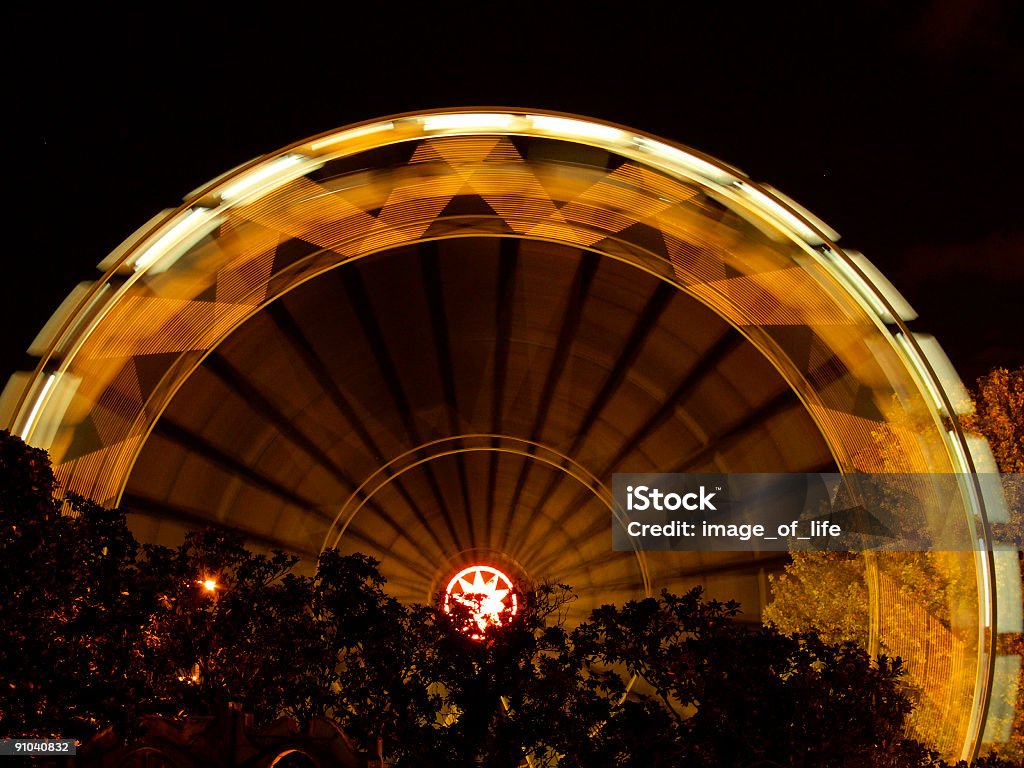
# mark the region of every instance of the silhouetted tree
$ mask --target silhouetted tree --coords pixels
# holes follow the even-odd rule
[[[131,694],[136,686],[130,675],[132,652],[148,608],[134,589],[137,544],[125,525],[124,515],[76,497],[68,498],[66,515],[53,497],[54,480],[47,455],[2,431],[0,435],[0,588],[3,594],[0,639],[0,733],[30,736],[87,737],[109,724],[127,725],[137,716],[137,701]]]
[[[209,714],[223,702],[238,701],[262,723],[287,714],[306,727],[315,716],[334,717],[363,750],[382,754],[399,766],[448,765],[519,768],[527,758],[537,768],[670,766],[674,768],[769,765],[916,768],[940,764],[925,748],[901,735],[910,704],[898,686],[900,663],[884,658],[872,663],[854,643],[829,644],[816,635],[784,636],[771,629],[746,631],[733,621],[739,605],[704,600],[699,590],[603,607],[572,632],[563,626],[564,608],[573,598],[569,586],[543,584],[521,591],[517,617],[475,639],[463,631],[469,619],[466,606],[404,606],[386,593],[384,580],[371,557],[324,551],[314,577],[296,574],[297,559],[281,552],[258,556],[245,548],[240,534],[213,530],[189,533],[180,547],[137,546],[121,514],[80,499],[56,503],[47,457],[5,433],[0,435],[0,573],[4,622],[0,634],[0,736],[64,736],[84,739],[110,725],[124,735],[141,714]]]
[[[764,761],[781,765],[877,767],[929,765],[933,757],[919,744],[903,737],[903,725],[911,705],[896,684],[901,674],[900,662],[882,657],[874,664],[855,643],[828,644],[815,635],[786,636],[769,629],[746,630],[732,621],[738,610],[738,604],[703,600],[699,588],[679,597],[665,592],[659,598],[600,608],[580,631],[601,661],[622,666],[648,684],[673,717],[672,732],[679,753],[672,764],[692,766],[748,766]]]

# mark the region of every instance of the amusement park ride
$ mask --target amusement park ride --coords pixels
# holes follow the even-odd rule
[[[559,113],[491,108],[405,113],[302,140],[215,178],[145,224],[99,265],[102,276],[76,289],[35,341],[36,369],[13,376],[0,403],[0,419],[31,444],[48,449],[62,488],[130,511],[140,540],[173,543],[188,528],[208,523],[238,529],[257,547],[287,549],[313,561],[324,546],[363,551],[378,559],[396,597],[420,602],[447,585],[444,600],[471,608],[479,630],[517,614],[517,587],[546,577],[575,585],[577,619],[598,605],[701,584],[713,596],[739,599],[754,622],[768,599],[767,576],[785,567],[785,553],[611,552],[611,476],[619,472],[884,472],[961,477],[955,495],[932,504],[930,487],[920,488],[925,523],[954,544],[941,562],[959,585],[942,622],[914,608],[871,558],[864,558],[871,609],[864,618],[874,653],[894,637],[921,636],[910,665],[935,709],[925,737],[949,757],[971,756],[985,738],[990,704],[1000,699],[996,635],[1021,628],[997,590],[1019,599],[1020,584],[1004,577],[1016,568],[989,530],[1007,514],[997,493],[976,478],[995,467],[986,443],[959,428],[965,392],[934,338],[913,331],[915,312],[868,259],[836,245],[838,234],[781,193],[700,152],[621,126]]]

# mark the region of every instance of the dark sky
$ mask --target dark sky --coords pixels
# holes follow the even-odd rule
[[[862,251],[889,275],[921,315],[914,328],[935,334],[968,382],[994,365],[1024,364],[1024,148],[1024,34],[1019,1],[969,0],[893,3],[864,0],[853,13],[800,15],[770,2],[753,14],[736,2],[694,12],[689,3],[527,4],[416,6],[416,13],[389,6],[366,21],[343,11],[328,16],[306,6],[280,3],[274,12],[226,12],[221,6],[167,7],[163,20],[134,11],[113,18],[90,10],[68,17],[46,6],[19,12],[7,30],[15,46],[7,52],[9,163],[8,243],[0,378],[32,362],[22,351],[75,283],[99,276],[92,267],[153,214],[226,169],[311,134],[387,114],[434,107],[492,105],[546,108],[607,119],[687,144],[730,163],[787,193],[843,234],[841,244]]]

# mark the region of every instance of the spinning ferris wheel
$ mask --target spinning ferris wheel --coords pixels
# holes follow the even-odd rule
[[[255,546],[284,548],[310,558],[330,544],[375,556],[397,597],[421,601],[447,584],[507,609],[512,581],[550,577],[576,586],[579,616],[600,604],[701,584],[711,595],[739,599],[755,622],[768,598],[767,576],[786,564],[780,553],[618,553],[609,551],[609,478],[618,471],[965,473],[993,469],[987,446],[958,428],[963,389],[934,339],[912,332],[913,310],[867,259],[836,246],[837,234],[783,195],[698,152],[616,125],[540,111],[477,109],[401,115],[341,129],[293,144],[215,179],[142,227],[101,264],[102,277],[75,290],[34,343],[35,371],[14,375],[4,395],[6,421],[25,440],[50,450],[59,483],[67,490],[130,509],[137,536],[172,543],[188,528],[210,523],[242,530]],[[994,639],[1011,618],[995,611],[999,547],[987,529],[997,501],[978,483],[964,482],[956,497],[927,519],[963,545],[943,566],[969,587],[939,627],[867,565],[871,607],[864,619],[873,647],[909,629],[942,639],[917,650],[913,664],[937,712],[924,735],[949,756],[970,755],[982,739],[997,665]],[[494,572],[476,584],[464,571],[483,562]],[[951,692],[949,679],[970,682]]]

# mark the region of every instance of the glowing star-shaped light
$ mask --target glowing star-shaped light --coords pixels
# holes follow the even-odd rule
[[[447,586],[443,608],[446,613],[450,613],[452,601],[458,602],[470,609],[471,625],[464,630],[471,638],[481,640],[488,628],[494,626],[502,626],[515,616],[518,610],[518,603],[513,584],[508,576],[495,568],[484,565],[475,565],[464,569],[454,576]]]

